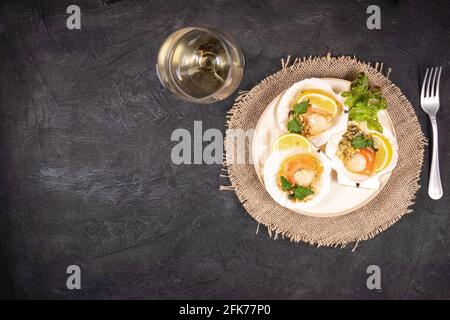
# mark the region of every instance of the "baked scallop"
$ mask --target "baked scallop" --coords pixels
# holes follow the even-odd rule
[[[324,145],[332,134],[345,129],[347,117],[344,112],[343,99],[340,95],[335,93],[332,88],[326,81],[316,78],[310,78],[298,82],[291,86],[282,96],[276,110],[277,123],[281,132],[289,132],[301,134],[310,140],[314,145],[319,146]]]
[[[273,199],[282,206],[292,210],[300,210],[311,207],[319,203],[325,194],[329,191],[331,167],[327,159],[323,154],[316,152],[305,152],[304,149],[293,148],[288,150],[274,151],[265,162],[263,175],[265,188]]]
[[[326,154],[332,161],[332,165],[338,175],[338,181],[343,184],[373,189],[378,189],[380,186],[380,177],[385,174],[390,172],[395,168],[398,158],[398,146],[396,140],[393,135],[388,129],[383,127],[383,133],[373,130],[369,130],[363,125],[353,122],[349,122],[347,130],[334,134],[331,138],[326,147]]]

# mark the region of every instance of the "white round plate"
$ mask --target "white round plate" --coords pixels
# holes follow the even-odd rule
[[[310,216],[321,217],[331,217],[343,215],[351,212],[363,206],[372,200],[381,190],[389,179],[391,172],[381,177],[381,187],[377,190],[367,189],[338,185],[337,180],[336,172],[332,171],[330,190],[327,195],[323,198],[319,204],[313,207],[296,212]],[[269,155],[274,141],[282,134],[279,130],[276,121],[276,107],[280,99],[281,95],[271,102],[261,116],[256,126],[252,143],[252,153],[255,169],[259,179],[263,185],[263,168],[265,161]],[[324,78],[331,86],[336,93],[340,93],[349,90],[351,82],[346,80],[330,78]],[[387,128],[395,135],[395,131],[391,120],[387,112],[381,110],[378,115],[381,124]]]

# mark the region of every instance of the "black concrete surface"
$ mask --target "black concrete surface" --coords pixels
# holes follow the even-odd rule
[[[449,146],[450,96],[450,2],[443,1],[144,1],[53,0],[49,1],[1,1],[0,9],[0,298],[70,299],[141,298],[155,299],[180,298],[343,299],[389,299],[450,298]],[[227,30],[237,38],[245,52],[247,67],[240,89],[247,90],[280,68],[280,59],[290,54],[294,56],[355,55],[362,60],[380,62],[393,69],[390,77],[410,100],[415,108],[424,131],[428,136],[431,128],[419,106],[420,79],[426,66],[443,65],[441,109],[439,113],[441,169],[445,194],[439,202],[429,199],[426,192],[429,158],[428,149],[413,212],[374,239],[360,243],[356,250],[314,247],[301,243],[270,239],[264,227],[255,235],[257,224],[243,209],[233,192],[218,192],[220,165],[173,165],[170,159],[172,131],[178,127],[193,131],[193,120],[203,120],[203,128],[224,128],[226,111],[231,107],[235,94],[225,101],[208,106],[182,102],[161,88],[154,70],[158,48],[168,34],[182,26],[208,26]],[[382,275],[382,290],[369,291],[366,287],[366,267],[372,264],[380,265]],[[67,290],[66,285],[66,267],[73,263],[82,268],[81,290]],[[67,30],[66,9],[69,4],[79,4],[82,13],[81,30]],[[371,3],[381,6],[381,30],[368,30],[366,9]]]

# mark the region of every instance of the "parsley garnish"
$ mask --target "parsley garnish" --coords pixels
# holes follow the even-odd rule
[[[291,113],[293,115],[292,119],[288,122],[287,127],[288,131],[292,133],[296,133],[299,134],[302,132],[303,128],[303,124],[299,121],[298,117],[301,113],[302,114],[306,113],[309,101],[302,101],[302,102],[295,104]]]
[[[292,133],[296,133],[300,134],[303,128],[303,124],[299,121],[297,117],[295,116],[293,119],[288,122],[287,127],[288,131]]]
[[[294,193],[293,195],[295,199],[303,200],[305,198],[310,195],[314,194],[314,191],[310,188],[305,187],[301,186],[296,186],[294,189]]]
[[[314,194],[314,192],[311,188],[307,187],[300,186],[295,184],[293,185],[283,176],[280,177],[281,181],[281,187],[283,191],[289,191],[289,198],[292,199],[302,200],[308,196]]]
[[[291,183],[283,176],[281,176],[281,186],[283,191],[287,191],[292,189],[293,187]]]
[[[366,148],[370,148],[374,149],[374,142],[372,138],[365,138],[364,136],[360,135],[358,136],[356,136],[351,142],[352,146],[357,149]]]
[[[302,114],[306,113],[309,101],[307,100],[302,102],[295,104],[293,108],[293,109],[296,115],[301,114]]]

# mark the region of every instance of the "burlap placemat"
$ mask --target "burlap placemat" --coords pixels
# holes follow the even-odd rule
[[[360,72],[366,72],[372,85],[381,86],[383,96],[387,99],[389,105],[387,110],[393,122],[399,147],[399,158],[398,163],[388,182],[375,199],[363,207],[344,216],[328,218],[309,217],[296,213],[278,205],[269,195],[259,181],[252,163],[238,164],[232,156],[234,150],[235,136],[231,140],[227,129],[225,143],[225,167],[232,186],[222,186],[221,190],[234,190],[243,206],[252,217],[268,228],[269,234],[275,238],[279,235],[296,242],[302,241],[319,246],[341,246],[369,239],[388,228],[411,210],[409,208],[414,202],[415,195],[420,186],[418,182],[423,160],[424,147],[426,142],[413,107],[398,87],[388,79],[390,68],[387,76],[383,75],[382,64],[373,65],[359,61],[353,57],[332,57],[328,55],[320,58],[296,59],[289,67],[290,57],[286,61],[282,60],[282,70],[264,79],[250,91],[241,93],[230,110],[227,119],[228,129],[254,129],[262,113],[272,100],[296,82],[309,77],[330,77],[351,80]],[[251,150],[251,141],[246,140],[247,149]]]

